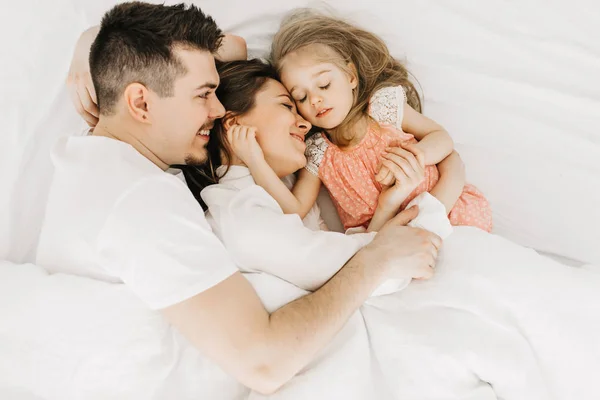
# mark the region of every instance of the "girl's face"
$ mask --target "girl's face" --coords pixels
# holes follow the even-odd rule
[[[357,86],[358,82],[355,76],[347,73],[333,63],[318,61],[310,46],[288,54],[283,60],[281,71],[281,80],[292,96],[301,115],[313,125],[328,130],[336,128],[343,122],[353,106],[354,100],[353,91]]]
[[[304,138],[312,126],[299,115],[289,93],[280,82],[269,79],[255,98],[255,106],[251,111],[236,118],[238,124],[256,127],[256,139],[262,150],[267,162],[279,177],[283,177],[295,172],[306,165],[305,148]]]

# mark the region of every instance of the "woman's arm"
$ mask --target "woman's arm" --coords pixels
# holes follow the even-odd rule
[[[235,35],[229,34],[225,34],[220,47],[215,55],[215,58],[221,61],[247,60],[247,50],[246,41],[242,37]]]
[[[453,151],[449,156],[437,165],[440,174],[440,178],[438,182],[430,192],[430,194],[437,198],[446,208],[448,214],[450,212],[461,195],[463,191],[465,183],[465,169],[464,164],[456,151]]]
[[[452,139],[446,130],[440,125],[416,111],[408,104],[404,102],[404,107],[402,123],[402,130],[415,136],[419,141],[417,147],[425,154],[425,165],[433,165],[437,164],[446,158],[454,150],[454,144]]]

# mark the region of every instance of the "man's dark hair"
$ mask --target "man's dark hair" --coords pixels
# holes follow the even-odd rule
[[[175,46],[206,51],[213,53],[217,51],[224,36],[213,19],[202,12],[198,7],[191,5],[187,7],[183,4],[170,6],[149,4],[141,2],[129,2],[117,5],[106,13],[102,20],[99,32],[91,47],[89,59],[91,74],[97,96],[99,110],[102,115],[109,115],[115,112],[114,107],[126,87],[133,82],[139,82],[163,97],[173,96],[175,78],[188,72],[173,51]]]

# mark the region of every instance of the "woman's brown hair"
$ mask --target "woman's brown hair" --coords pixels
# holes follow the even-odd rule
[[[278,79],[275,69],[269,64],[257,59],[217,63],[217,68],[220,78],[220,83],[216,91],[216,95],[225,108],[227,118],[238,116],[248,113],[254,108],[256,96],[263,88],[268,79]],[[188,187],[205,210],[206,205],[201,198],[200,193],[205,187],[217,183],[220,177],[216,172],[218,167],[222,165],[229,166],[232,159],[232,153],[227,140],[226,130],[223,124],[223,120],[217,120],[211,132],[207,148],[208,160],[203,166],[189,166],[185,165],[177,166],[183,171]]]

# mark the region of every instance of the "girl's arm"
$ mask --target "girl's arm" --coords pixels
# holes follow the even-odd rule
[[[303,168],[300,172],[297,180],[291,192],[263,158],[249,164],[248,167],[256,183],[264,189],[277,201],[285,214],[298,214],[302,219],[306,216],[315,203],[317,199],[321,183],[320,179]]]
[[[306,216],[316,201],[321,183],[320,179],[304,169],[301,170],[294,188],[290,191],[267,163],[255,137],[256,129],[251,127],[235,125],[228,130],[228,138],[235,154],[249,169],[256,184],[260,186],[272,197],[277,201],[285,214],[298,214],[302,219]]]
[[[402,122],[402,130],[407,133],[414,135],[419,142],[416,146],[425,154],[425,165],[433,165],[437,164],[446,158],[454,150],[454,144],[452,139],[446,130],[439,124],[416,111],[408,104],[404,103],[403,117]]]
[[[437,198],[446,208],[448,214],[450,212],[461,195],[463,191],[465,183],[465,169],[464,164],[456,151],[453,151],[448,157],[438,164],[438,168],[440,173],[440,178],[438,182],[430,192],[430,194]]]

